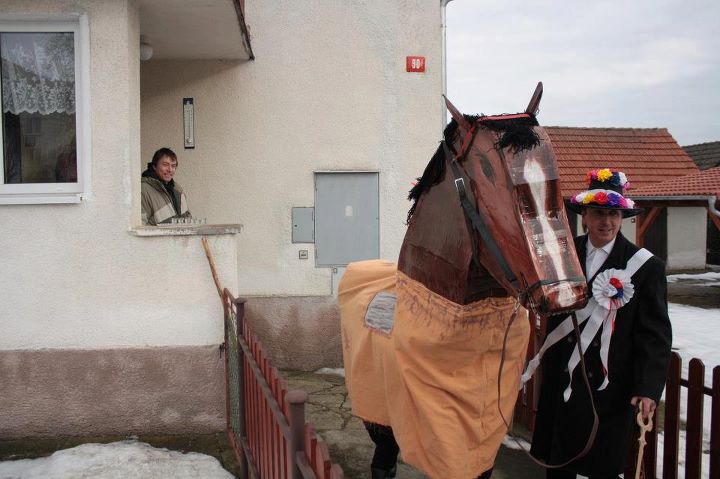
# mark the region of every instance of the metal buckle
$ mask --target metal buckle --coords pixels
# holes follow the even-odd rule
[[[457,190],[461,196],[465,196],[466,195],[466,191],[464,182],[463,178],[458,178],[454,181]]]

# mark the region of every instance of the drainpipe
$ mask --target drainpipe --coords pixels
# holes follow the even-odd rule
[[[446,7],[451,0],[440,0],[441,6],[441,58],[442,80],[442,95],[446,97],[447,95],[447,74],[446,33],[447,29],[446,16]],[[443,99],[441,102],[441,119],[442,123],[440,132],[444,131],[447,122],[446,119],[446,114],[447,108]]]
[[[717,201],[717,196],[713,196],[708,198],[708,210],[714,215],[718,217],[720,217],[720,212],[715,206],[715,205]]]

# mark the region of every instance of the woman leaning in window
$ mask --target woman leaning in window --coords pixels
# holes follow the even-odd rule
[[[148,225],[156,225],[171,222],[172,218],[187,218],[191,217],[186,198],[182,188],[173,180],[178,164],[176,155],[170,148],[162,148],[156,151],[146,170],[142,173],[141,184],[142,223]]]

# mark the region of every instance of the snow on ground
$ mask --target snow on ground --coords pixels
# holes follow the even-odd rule
[[[705,272],[707,273],[691,274],[678,274],[668,275],[667,278],[668,283],[676,282],[680,280],[712,281],[720,281],[720,272]]]
[[[673,328],[673,346],[683,359],[682,377],[687,378],[689,359],[698,358],[702,360],[705,366],[705,385],[711,385],[713,367],[720,365],[720,309],[705,309],[673,303],[669,303],[668,309]]]
[[[343,368],[322,368],[316,371],[315,370],[315,374],[334,375],[345,377],[345,369]]]
[[[145,443],[131,440],[105,444],[85,444],[69,449],[58,451],[49,457],[0,462],[0,479],[162,479],[166,478],[183,479],[232,479],[234,476],[223,468],[215,458],[200,453],[185,453],[155,448]]]
[[[714,367],[720,365],[720,309],[706,309],[673,303],[669,303],[668,310],[673,328],[673,347],[680,355],[682,359],[682,369],[681,376],[687,380],[689,361],[693,358],[701,359],[705,367],[705,385],[712,388],[712,371]],[[709,477],[709,446],[711,410],[710,396],[705,396],[703,411],[704,439],[702,461],[702,478]],[[678,479],[684,479],[685,449],[685,432],[681,430],[679,444],[679,464]],[[687,388],[681,388],[681,420],[686,420],[686,414]],[[662,452],[663,436],[661,432],[658,437],[658,450]],[[679,276],[690,276],[689,280],[701,276],[719,273],[706,273],[698,275],[675,275]],[[662,473],[662,463],[658,461],[658,474]]]
[[[518,450],[523,450],[529,451],[530,447],[530,443],[529,443],[521,437],[515,436],[509,434],[504,437],[502,444],[503,446],[509,449]]]

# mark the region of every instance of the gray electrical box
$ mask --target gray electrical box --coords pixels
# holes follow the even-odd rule
[[[379,174],[375,172],[317,172],[315,176],[315,254],[317,266],[344,266],[351,262],[368,259],[375,259],[379,257]]]
[[[292,207],[292,243],[314,243],[314,208],[310,207]]]

